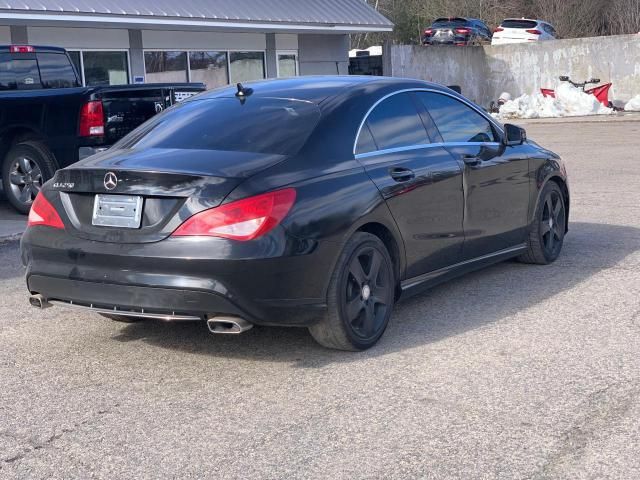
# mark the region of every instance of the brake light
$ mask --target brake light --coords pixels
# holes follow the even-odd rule
[[[456,28],[455,31],[456,33],[463,34],[468,34],[470,33],[470,29],[466,28]]]
[[[543,33],[539,30],[535,29],[528,29],[530,30],[526,30],[526,32],[535,35],[539,35]]]
[[[433,30],[431,29],[426,29],[424,32],[425,35],[431,35],[433,32]]]
[[[33,53],[35,52],[35,48],[33,46],[27,45],[14,45],[10,46],[10,53]]]
[[[104,135],[104,119],[103,106],[101,101],[90,101],[81,106],[79,125],[79,136],[83,137],[92,136],[100,136]]]
[[[494,29],[494,33],[500,32],[504,31],[504,28],[500,27],[498,27]]]
[[[242,241],[252,240],[265,234],[278,225],[289,212],[296,199],[296,191],[292,188],[287,188],[243,199],[197,213],[188,219],[174,231],[173,236],[208,236],[219,237]]]
[[[58,229],[64,229],[64,225],[58,213],[47,199],[40,193],[36,197],[31,207],[28,218],[28,227],[40,225],[43,226],[47,226]]]

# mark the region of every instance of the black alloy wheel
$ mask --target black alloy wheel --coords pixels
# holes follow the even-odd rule
[[[394,266],[388,251],[381,239],[369,233],[357,232],[347,243],[338,260],[329,285],[327,313],[322,319],[309,328],[310,333],[322,345],[330,348],[355,351],[368,349],[377,342],[384,332],[391,316],[395,299],[395,275]]]
[[[536,212],[536,216],[529,235],[528,251],[523,255],[518,259],[524,263],[547,264],[554,262],[560,254],[567,228],[567,221],[566,208],[562,191],[557,183],[549,181],[541,193]]]
[[[355,335],[365,341],[370,340],[378,335],[385,320],[387,311],[392,301],[393,291],[390,287],[391,279],[391,273],[384,261],[382,253],[374,247],[363,246],[355,252],[348,267],[347,275],[342,302],[343,311],[350,328]]]
[[[560,193],[552,189],[546,196],[544,200],[543,212],[540,221],[540,233],[545,251],[546,258],[557,258],[561,249],[565,231],[565,216],[563,200]]]

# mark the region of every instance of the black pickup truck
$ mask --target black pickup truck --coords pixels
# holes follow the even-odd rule
[[[184,98],[205,90],[204,84],[180,83],[82,87],[77,73],[66,51],[61,48],[24,45],[0,46],[0,175],[5,196],[14,207],[26,214],[42,184],[53,176],[56,169],[64,167],[92,154],[107,148],[146,120]]]

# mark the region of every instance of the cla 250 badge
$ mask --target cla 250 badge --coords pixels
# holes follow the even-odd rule
[[[68,182],[70,183],[58,182],[57,182],[53,184],[53,188],[67,189],[71,189],[74,188],[75,184],[75,183]]]

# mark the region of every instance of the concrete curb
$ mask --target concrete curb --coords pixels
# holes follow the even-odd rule
[[[3,236],[0,236],[0,246],[3,245],[14,242],[18,241],[21,239],[22,233],[19,233],[15,234]]]

